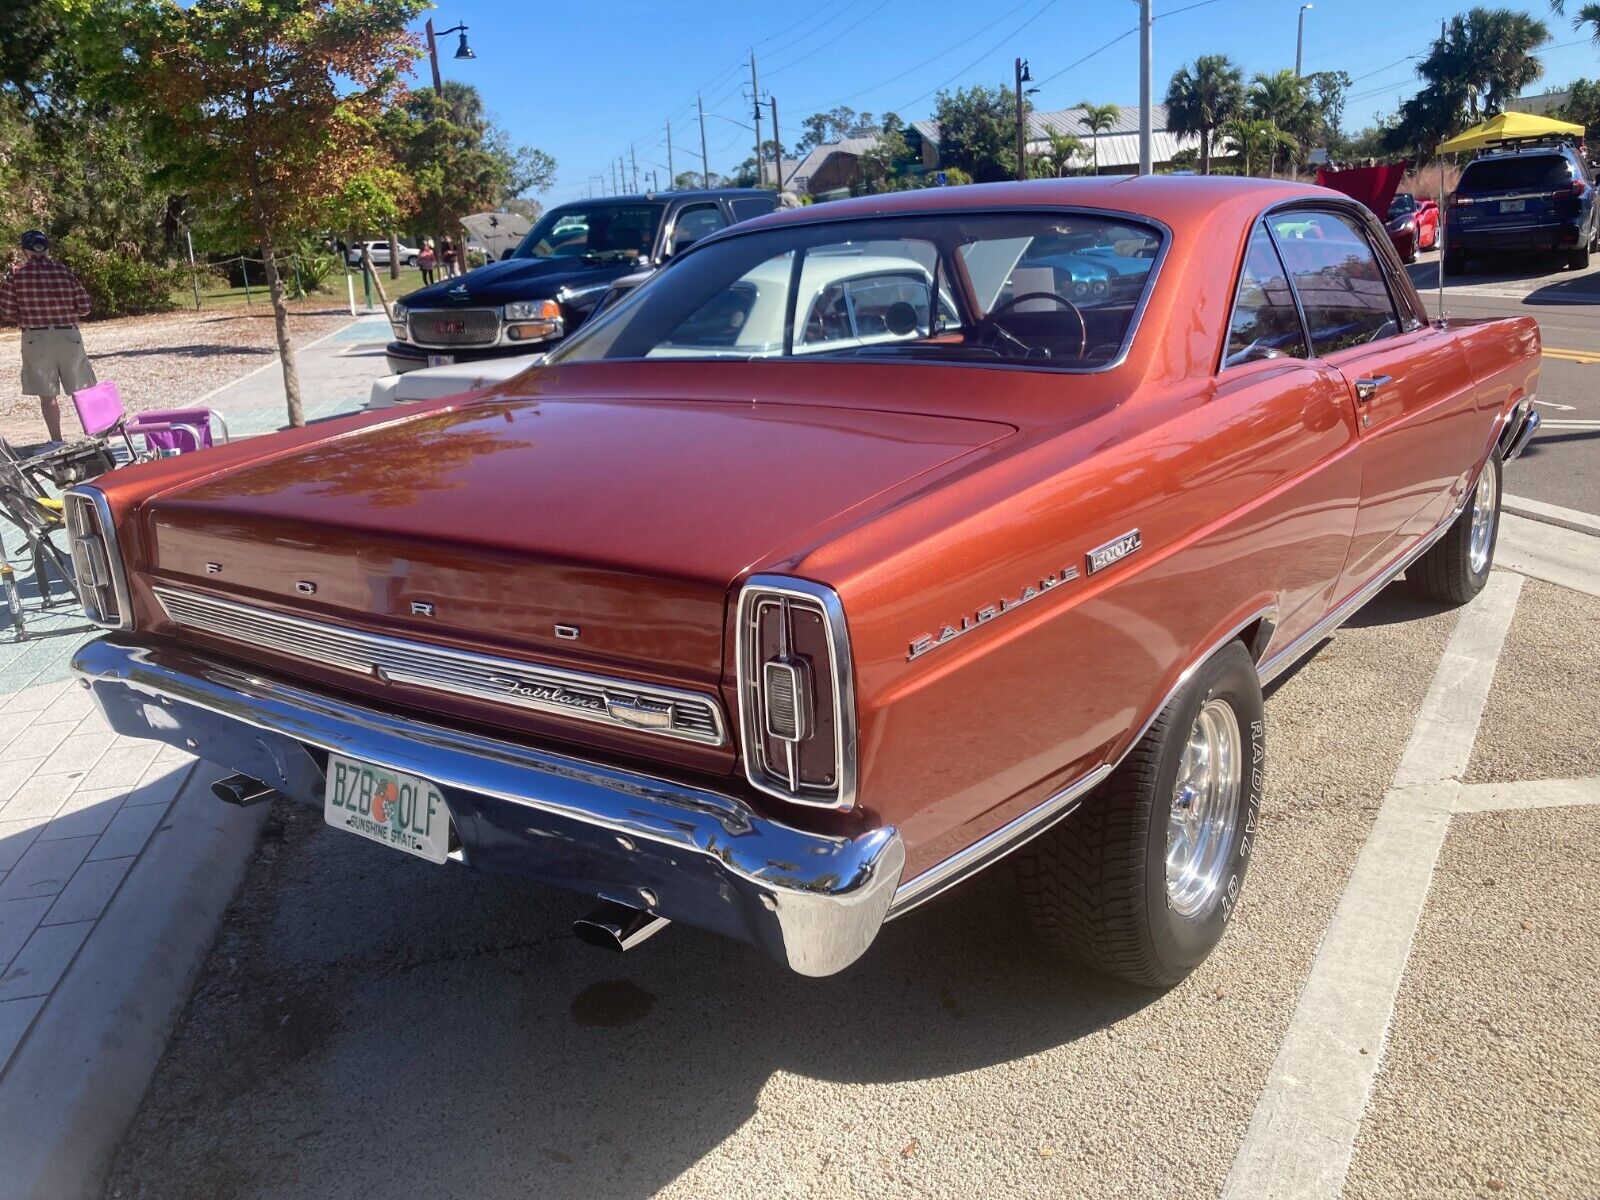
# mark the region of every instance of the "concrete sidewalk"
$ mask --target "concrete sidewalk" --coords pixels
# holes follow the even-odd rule
[[[253,846],[265,807],[240,813],[213,800],[208,785],[216,772],[187,755],[114,734],[70,674],[71,654],[93,634],[73,608],[42,613],[35,580],[19,576],[27,633],[20,641],[0,604],[0,1160],[0,1198],[96,1195],[117,1140],[136,1107]],[[296,352],[308,422],[356,411],[365,404],[372,379],[384,374],[388,326],[381,317],[360,320]],[[235,438],[274,431],[286,423],[281,372],[277,358],[214,392],[184,400],[220,411]]]

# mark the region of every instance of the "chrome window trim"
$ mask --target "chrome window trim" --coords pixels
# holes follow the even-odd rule
[[[1078,205],[985,206],[959,209],[960,216],[1009,216],[1037,214],[1094,216],[1147,227],[1161,234],[1161,242],[1151,266],[1141,298],[1130,317],[1129,325],[1117,354],[1104,363],[1089,367],[1042,367],[1025,362],[955,362],[920,359],[852,357],[849,362],[865,364],[1031,372],[1046,375],[1074,375],[1097,374],[1112,370],[1125,363],[1138,337],[1147,308],[1160,283],[1161,274],[1173,241],[1172,229],[1160,219],[1143,213]],[[808,229],[823,226],[842,226],[856,223],[927,219],[958,210],[930,209],[918,211],[888,214],[879,213],[800,222],[792,227]],[[734,238],[760,235],[791,227],[786,225],[744,228],[745,222],[737,222],[699,241],[672,261],[678,262],[708,246]],[[571,361],[561,358],[551,365],[587,366],[599,362],[609,363],[658,361],[640,357]],[[582,342],[569,339],[563,344],[581,348]],[[797,356],[785,355],[777,361],[786,361]],[[765,357],[749,359],[753,362],[768,361]],[[710,360],[682,359],[686,362]]]
[[[1412,332],[1426,324],[1417,315],[1408,297],[1406,305],[1416,323],[1408,325],[1397,302],[1392,272],[1386,256],[1395,253],[1386,233],[1368,210],[1354,201],[1346,202],[1330,199],[1298,197],[1273,204],[1262,211],[1258,218],[1263,221],[1285,267],[1286,276],[1300,312],[1311,361],[1327,361],[1328,356],[1318,352],[1293,275],[1288,271],[1281,245],[1267,218],[1276,213],[1300,211],[1314,212],[1321,211],[1347,217],[1357,225],[1358,236],[1364,236],[1383,273],[1386,293],[1389,297],[1397,328],[1394,334],[1362,344],[1361,349]],[[1372,237],[1373,228],[1383,232],[1382,244],[1378,244]]]
[[[121,551],[117,533],[108,501],[99,489],[91,485],[83,484],[71,488],[65,493],[64,502],[71,505],[74,496],[92,505],[95,510],[112,577],[112,586],[118,609],[118,621],[108,622],[89,612],[85,604],[85,615],[96,626],[107,629],[128,631],[134,627],[133,616],[127,578],[127,567]],[[68,522],[69,550],[73,552],[75,574],[78,573],[75,549],[77,539],[72,536],[69,513]]]
[[[561,716],[613,729],[719,747],[729,740],[719,702],[709,695],[609,676],[442,647],[434,644],[370,633],[190,591],[157,585],[152,589],[168,618],[181,627],[205,631],[234,641],[253,641],[240,635],[239,624],[257,632],[275,629],[285,636],[301,638],[302,650],[271,647],[274,652],[381,681]],[[689,707],[710,718],[711,731],[673,726],[649,727],[594,710],[484,685],[449,674],[450,669],[499,673],[528,687],[572,688],[598,694],[608,703],[614,692],[620,702],[627,698],[669,705]],[[173,604],[198,607],[216,614],[211,625],[173,611]],[[315,656],[303,652],[306,643],[320,650]],[[442,668],[436,676],[426,673],[429,666]]]
[[[748,783],[762,793],[791,803],[846,812],[855,807],[857,787],[857,724],[852,660],[845,614],[837,593],[830,587],[792,576],[759,573],[748,578],[740,590],[736,612],[735,665],[741,727],[741,758]],[[762,765],[757,742],[762,723],[755,692],[748,686],[750,664],[746,632],[752,604],[761,596],[791,597],[821,607],[834,677],[833,704],[837,782],[832,799],[797,794],[772,783]]]
[[[1238,268],[1234,277],[1233,298],[1226,323],[1223,327],[1214,375],[1256,365],[1261,362],[1292,362],[1309,363],[1312,358],[1309,329],[1298,293],[1294,287],[1275,236],[1262,214],[1253,221],[1240,255]],[[1299,321],[1307,353],[1305,357],[1284,353],[1277,359],[1260,359],[1230,365],[1226,362],[1234,317],[1237,311],[1251,242],[1257,229],[1265,233],[1287,284]]]

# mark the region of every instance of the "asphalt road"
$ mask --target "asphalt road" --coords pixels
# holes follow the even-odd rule
[[[1600,257],[1586,272],[1568,270],[1554,260],[1540,258],[1523,265],[1515,263],[1474,263],[1472,274],[1446,279],[1445,310],[1452,317],[1533,316],[1538,320],[1546,348],[1538,404],[1545,427],[1524,455],[1508,469],[1505,482],[1508,493],[1586,512],[1600,511]],[[1409,270],[1431,313],[1437,315],[1437,256],[1430,251]]]

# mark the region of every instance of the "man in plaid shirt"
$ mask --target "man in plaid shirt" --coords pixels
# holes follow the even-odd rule
[[[49,241],[44,233],[31,229],[20,238],[25,259],[11,270],[0,284],[0,320],[21,326],[22,393],[40,398],[42,415],[52,442],[62,440],[59,392],[74,392],[94,385],[97,379],[86,357],[78,327],[78,319],[90,311],[90,296],[71,269],[49,257]]]

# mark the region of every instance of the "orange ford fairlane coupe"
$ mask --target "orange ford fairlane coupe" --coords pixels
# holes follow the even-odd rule
[[[536,366],[490,390],[359,416],[118,471],[68,496],[73,548],[93,618],[112,631],[80,652],[74,665],[119,732],[185,747],[236,772],[215,789],[240,804],[278,792],[321,808],[333,826],[427,860],[520,873],[597,897],[583,937],[627,949],[677,920],[754,943],[809,976],[838,972],[867,950],[883,925],[1009,854],[1042,937],[1098,968],[1146,985],[1171,985],[1200,963],[1227,927],[1256,838],[1268,771],[1261,691],[1400,572],[1425,597],[1462,604],[1483,587],[1495,551],[1502,467],[1532,436],[1540,336],[1532,319],[1429,321],[1383,229],[1365,209],[1327,190],[1244,178],[1058,180],[901,193],[780,212],[707,238]]]

